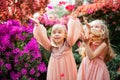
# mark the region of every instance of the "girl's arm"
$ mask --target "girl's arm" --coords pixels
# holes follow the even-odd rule
[[[50,51],[51,45],[50,41],[47,36],[47,32],[45,27],[39,23],[39,21],[33,18],[29,17],[29,18],[33,20],[35,24],[35,26],[33,30],[33,35],[34,37],[40,45],[41,45],[46,49],[49,51]]]
[[[94,51],[93,52],[88,44],[85,44],[86,52],[87,57],[88,56],[90,60],[100,55],[100,54],[105,52],[107,48],[107,44],[104,42],[100,44],[98,48],[97,46],[97,49]]]
[[[67,26],[68,26],[67,41],[71,47],[72,46],[75,44],[75,43],[79,38],[83,32],[82,24],[80,22],[78,18],[77,19],[75,15],[71,15],[73,16],[69,19]]]
[[[47,32],[45,27],[42,25],[35,25],[34,30],[33,28],[33,33],[34,37],[40,45],[41,45],[46,49],[49,51],[50,51],[51,46],[50,41],[47,36]]]
[[[85,36],[84,34],[84,38],[89,38],[89,35],[91,31],[91,29],[90,25],[84,16],[83,15],[83,20],[86,26],[86,30],[84,32]]]

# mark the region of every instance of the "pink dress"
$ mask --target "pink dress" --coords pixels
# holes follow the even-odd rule
[[[99,56],[91,60],[90,61],[88,57],[84,57],[80,65],[78,72],[77,80],[110,80],[110,78],[108,70],[106,65],[104,61],[104,56],[103,55],[99,55]],[[91,49],[94,51],[99,45],[100,44],[91,44]]]
[[[52,46],[50,41],[47,37],[46,31],[44,27],[40,27],[38,26],[34,28],[33,33],[35,38],[37,39],[38,43],[39,43],[48,50],[52,51],[51,52],[51,54],[48,66],[47,75],[47,80],[76,80],[77,78],[77,69],[76,65],[72,51],[72,47],[75,43],[79,37],[81,35],[77,35],[80,34],[81,26],[79,25],[81,25],[78,19],[72,20],[74,19],[70,19],[68,23],[68,33],[67,38],[63,45],[64,46],[58,47],[56,47]]]

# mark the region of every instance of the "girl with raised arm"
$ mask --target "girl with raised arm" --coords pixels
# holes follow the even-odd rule
[[[110,78],[108,70],[106,65],[105,62],[110,61],[114,56],[115,58],[115,54],[113,52],[112,48],[110,46],[109,37],[109,33],[107,27],[103,22],[102,20],[95,20],[90,23],[90,24],[85,21],[85,23],[88,29],[87,34],[89,33],[89,35],[87,39],[83,39],[83,44],[82,44],[84,48],[84,51],[82,51],[83,58],[79,68],[78,73],[77,80],[110,80]]]
[[[81,24],[78,19],[74,16],[71,16],[71,17],[68,22],[67,27],[67,28],[66,30],[66,26],[61,24],[55,24],[52,28],[51,35],[51,39],[49,40],[47,36],[47,32],[44,26],[40,24],[36,21],[34,20],[36,24],[33,31],[33,34],[36,39],[40,45],[41,45],[46,49],[51,52],[51,54],[48,66],[47,75],[47,80],[76,80],[77,78],[77,69],[76,65],[72,51],[72,47],[78,39],[82,31]]]

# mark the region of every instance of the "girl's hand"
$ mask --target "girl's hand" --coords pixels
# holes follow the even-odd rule
[[[88,22],[84,16],[83,15],[83,20],[86,26],[86,28],[84,38],[86,39],[90,38],[91,27],[90,26]]]
[[[33,22],[37,25],[40,25],[39,20],[34,18],[30,16],[26,16],[33,21],[35,21]]]
[[[75,19],[76,17],[77,19],[78,13],[77,11],[73,11],[71,14],[71,17]]]
[[[84,16],[83,15],[83,20],[86,26],[90,29],[90,26],[88,22]]]
[[[85,44],[89,45],[92,41],[93,40],[89,37],[90,38],[84,38],[84,40],[83,40]]]

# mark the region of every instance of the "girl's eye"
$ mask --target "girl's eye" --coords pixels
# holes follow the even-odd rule
[[[99,28],[99,26],[94,26],[97,28]]]
[[[58,30],[60,31],[56,31],[59,33],[61,33],[61,30]]]
[[[60,31],[57,33],[62,33]]]
[[[89,26],[92,28],[94,26]]]

